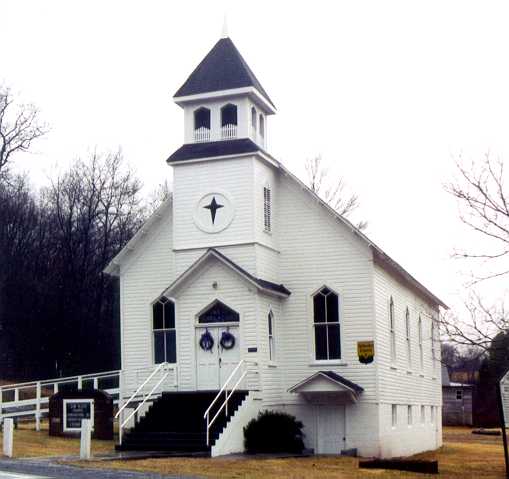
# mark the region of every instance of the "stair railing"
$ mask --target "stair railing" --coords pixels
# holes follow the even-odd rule
[[[155,368],[153,372],[149,375],[130,397],[118,410],[118,411],[115,416],[115,419],[117,419],[125,408],[131,403],[150,380],[165,366],[169,364],[170,363],[164,362],[160,364],[159,364],[157,368]]]
[[[210,429],[223,409],[225,409],[226,415],[228,415],[228,401],[248,373],[248,370],[243,371],[240,377],[233,386],[228,394],[228,386],[240,369],[246,362],[242,359],[237,365],[231,373],[205,412],[203,417],[206,421],[206,443],[208,447],[210,444]],[[222,395],[224,393],[225,395],[225,399],[211,420],[210,421],[210,416],[212,408]]]
[[[144,405],[155,393],[157,389],[168,376],[174,365],[164,362],[158,365],[152,372],[138,387],[125,403],[121,404],[120,408],[115,416],[115,419],[119,418],[119,443],[122,444],[123,430],[125,426],[133,416],[135,416]],[[131,403],[135,403],[137,397],[143,389],[152,379],[155,375],[166,368],[167,368],[166,372],[151,390],[148,394],[143,394],[143,399],[140,404],[137,405],[127,419],[123,420],[123,412]]]
[[[164,375],[144,398],[143,400],[126,419],[122,422],[120,427],[124,429],[125,426],[129,421],[143,406],[147,401],[154,393],[163,381],[168,377],[169,373],[170,372],[166,372]]]

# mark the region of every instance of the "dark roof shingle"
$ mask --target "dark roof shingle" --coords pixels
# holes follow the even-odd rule
[[[171,162],[196,159],[207,158],[257,152],[262,149],[247,137],[242,139],[228,140],[199,143],[191,143],[185,144],[173,153],[167,160],[167,162]]]
[[[230,38],[221,38],[191,74],[185,82],[178,90],[173,97],[178,97],[211,92],[247,87],[253,87],[275,108],[273,103],[268,95]]]

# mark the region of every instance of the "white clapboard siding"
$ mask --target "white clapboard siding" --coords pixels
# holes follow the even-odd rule
[[[431,450],[441,446],[441,370],[439,361],[440,345],[438,341],[435,348],[437,357],[434,370],[431,358],[431,315],[438,315],[424,300],[399,282],[380,267],[375,264],[374,279],[376,314],[376,347],[380,404],[380,440],[382,457],[390,457],[408,455],[427,450]],[[396,361],[391,360],[389,324],[389,303],[391,294],[394,302],[396,341]],[[405,326],[405,316],[407,306],[410,313],[411,363],[409,367],[408,360]],[[423,343],[424,363],[421,369],[418,334],[418,321],[420,313],[423,324]],[[397,406],[398,421],[396,427],[392,425],[392,404]],[[408,425],[408,405],[412,406],[412,424]],[[421,406],[425,406],[425,424],[421,423]],[[435,408],[435,421],[431,422],[431,407]]]
[[[131,257],[121,265],[120,276],[121,298],[122,369],[130,371],[153,367],[153,348],[151,320],[151,303],[155,300],[174,277],[174,267],[173,256],[170,252],[172,247],[172,223],[171,206],[164,211],[161,219],[153,225],[142,242],[130,253]],[[131,380],[134,376],[129,374],[128,389],[134,387]]]
[[[179,249],[197,247],[212,247],[223,244],[236,244],[244,242],[252,242],[254,226],[253,213],[254,204],[253,195],[253,157],[246,157],[237,159],[229,159],[226,167],[225,161],[213,161],[178,165],[174,169],[174,193],[173,197],[174,225],[174,248]],[[194,211],[197,203],[204,195],[216,192],[225,193],[230,197],[235,210],[233,221],[227,228],[218,234],[209,234],[196,227],[193,220]]]
[[[376,378],[374,365],[361,365],[357,358],[357,341],[374,339],[374,323],[372,277],[373,266],[369,249],[307,193],[301,189],[291,178],[281,177],[279,185],[276,224],[279,236],[281,281],[292,293],[290,298],[282,302],[282,315],[279,348],[282,357],[280,366],[284,371],[281,400],[285,402],[300,400],[296,395],[286,393],[287,389],[318,370],[333,370],[363,387],[362,401],[376,401]],[[311,295],[324,284],[339,293],[341,308],[342,364],[314,364]]]

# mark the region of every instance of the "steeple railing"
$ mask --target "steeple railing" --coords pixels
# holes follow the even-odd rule
[[[227,124],[221,127],[221,137],[223,140],[235,138],[237,137],[237,125],[235,124]]]
[[[201,127],[199,128],[194,130],[194,141],[197,142],[205,142],[210,141],[210,137],[211,137],[210,133],[210,129],[205,127]]]

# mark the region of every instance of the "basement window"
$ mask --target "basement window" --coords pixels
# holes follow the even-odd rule
[[[163,296],[158,301],[154,303],[152,307],[154,358],[155,365],[165,362],[172,363],[176,363],[176,339],[175,316],[175,306],[174,302]]]

